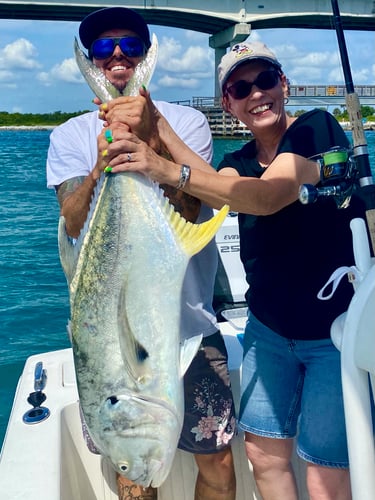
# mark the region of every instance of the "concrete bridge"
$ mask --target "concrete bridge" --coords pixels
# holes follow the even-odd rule
[[[253,29],[278,28],[290,28],[333,29],[331,0],[171,0],[134,0],[124,4],[139,12],[149,24],[176,27],[210,34],[209,44],[215,51],[215,65],[216,67],[227,48],[234,43],[245,40]],[[123,0],[102,1],[82,0],[65,1],[59,0],[7,0],[0,3],[0,18],[13,19],[62,20],[79,21],[90,12],[99,8],[111,6],[124,6]],[[375,0],[339,0],[339,6],[343,28],[353,30],[375,30]],[[219,95],[218,87],[216,82],[216,95]]]
[[[13,19],[63,20],[80,21],[85,15],[94,10],[108,6],[126,6],[134,9],[141,13],[150,24],[184,28],[215,35],[240,23],[250,24],[253,29],[290,27],[307,28],[332,28],[332,9],[330,0],[206,0],[137,0],[126,3],[122,0],[106,1],[78,0],[72,1],[49,0],[7,0],[0,3],[0,18]],[[339,5],[344,29],[365,30],[375,30],[375,0],[340,0]]]

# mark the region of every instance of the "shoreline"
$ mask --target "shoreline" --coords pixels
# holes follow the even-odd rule
[[[59,125],[38,125],[34,126],[24,125],[10,125],[8,126],[0,126],[0,130],[51,130],[58,126]]]
[[[36,126],[28,125],[12,125],[0,126],[0,130],[11,131],[23,130],[50,131],[60,125],[58,124],[56,125],[34,125]],[[227,134],[223,135],[215,133],[217,131],[211,131],[213,138],[225,138],[238,139],[251,138],[251,134],[241,131],[237,131],[231,135],[232,134]],[[375,131],[375,123],[365,123],[363,126],[364,131]],[[351,126],[346,122],[339,123],[345,131],[351,131]]]

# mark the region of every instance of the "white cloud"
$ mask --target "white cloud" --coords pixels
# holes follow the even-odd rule
[[[332,68],[329,72],[326,73],[325,78],[323,76],[321,80],[323,83],[330,84],[336,84],[343,85],[344,83],[344,79],[342,67],[340,65],[336,65],[338,66]]]
[[[329,68],[337,64],[338,60],[336,53],[329,52],[323,51],[325,52],[307,52],[303,57],[298,58],[298,63],[302,66],[309,67]]]
[[[50,86],[54,82],[81,83],[84,81],[82,76],[79,70],[74,58],[70,58],[64,60],[60,63],[53,66],[49,72],[42,72],[37,75],[38,80],[46,86]]]
[[[2,86],[0,87],[5,88],[11,91],[14,91],[18,89],[19,85],[18,85],[15,83],[4,83],[0,85]]]
[[[182,79],[166,75],[158,80],[158,85],[162,87],[175,88],[196,89],[200,87],[200,83],[198,79],[194,78],[186,78]]]
[[[205,42],[208,47],[208,35],[204,33],[202,33],[195,31],[190,30],[186,30],[184,33],[185,38],[189,41],[194,42],[202,43],[203,45]]]
[[[196,45],[185,48],[174,38],[163,37],[160,44],[158,66],[162,70],[173,73],[186,73],[193,76],[199,72],[199,78],[205,77],[206,78],[212,77],[214,66],[214,56],[213,51],[206,47]]]
[[[83,83],[83,78],[75,61],[74,58],[65,59],[65,60],[60,64],[56,65],[52,68],[51,73],[54,79],[63,81],[71,83]]]
[[[10,112],[16,105],[25,112],[42,112],[57,109],[73,111],[91,102],[92,93],[86,84],[74,85],[75,92],[71,92],[72,85],[84,81],[72,60],[73,39],[78,30],[78,22],[0,20],[0,84],[7,97],[1,105]],[[208,34],[156,25],[153,29],[160,40],[159,60],[155,75],[149,87],[154,98],[172,101],[190,98],[197,95],[213,96],[215,71],[214,52],[209,46]],[[325,84],[344,83],[335,30],[270,29],[251,31],[248,41],[262,40],[275,52],[292,84]],[[373,55],[375,32],[359,32],[347,30],[346,37],[354,84],[375,84],[375,67]]]
[[[360,85],[368,83],[371,79],[371,72],[370,68],[363,68],[359,70],[353,70],[352,73],[353,80],[354,84],[356,84]]]
[[[0,82],[9,83],[9,81],[14,79],[14,76],[12,72],[5,70],[0,69]]]
[[[50,86],[52,83],[50,76],[48,72],[41,72],[37,74],[37,78],[42,84],[46,86]]]
[[[35,59],[38,54],[36,49],[31,42],[23,38],[19,38],[19,39],[7,45],[2,49],[0,51],[0,68],[14,69],[19,70],[31,70],[40,68],[41,64]]]
[[[322,83],[322,68],[313,67],[309,68],[300,66],[302,67],[294,67],[290,70],[285,69],[286,76],[289,78],[291,84],[294,85],[310,83]]]
[[[292,84],[325,84],[334,83],[339,84],[343,82],[341,66],[337,52],[333,52],[324,50],[320,51],[310,51],[291,43],[287,44],[274,45],[270,47],[276,54],[283,66],[283,70]]]

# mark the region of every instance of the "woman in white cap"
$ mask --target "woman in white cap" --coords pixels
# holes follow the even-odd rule
[[[124,170],[138,170],[159,182],[176,186],[218,209],[226,203],[239,214],[241,257],[249,286],[246,297],[249,308],[249,317],[245,332],[239,424],[245,432],[246,452],[253,465],[258,489],[265,500],[297,500],[298,494],[291,463],[293,439],[296,435],[297,453],[307,463],[307,486],[312,500],[347,500],[351,498],[348,457],[340,372],[340,354],[330,339],[330,327],[334,319],[346,310],[353,294],[351,283],[341,283],[330,301],[318,300],[317,294],[332,273],[340,266],[354,264],[349,221],[355,216],[364,216],[364,205],[354,194],[349,208],[339,211],[333,198],[320,198],[312,205],[302,205],[298,199],[300,185],[305,184],[319,184],[320,170],[317,161],[309,159],[336,146],[348,148],[348,140],[335,118],[323,110],[312,110],[295,119],[286,114],[285,105],[288,95],[288,82],[274,53],[260,42],[237,44],[223,57],[218,69],[223,107],[247,126],[255,138],[238,151],[225,155],[216,172],[186,147],[175,135],[163,118],[159,118],[159,130],[174,160],[168,161],[158,156],[136,137],[123,133],[123,147],[131,153],[131,163],[113,155],[109,162],[113,172]]]

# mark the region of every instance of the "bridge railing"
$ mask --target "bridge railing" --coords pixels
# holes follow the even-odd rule
[[[345,101],[346,89],[344,85],[300,85],[290,85],[289,106],[303,105],[314,106],[318,106],[345,105]],[[193,96],[191,100],[172,101],[176,103],[200,109],[221,108],[221,98],[219,97]],[[363,105],[375,106],[375,85],[356,85],[355,90]]]
[[[326,86],[322,85],[290,85],[290,96],[295,97],[344,97],[346,93],[346,89],[345,85],[330,85]],[[355,91],[359,97],[375,97],[375,86],[371,85],[355,85]]]

